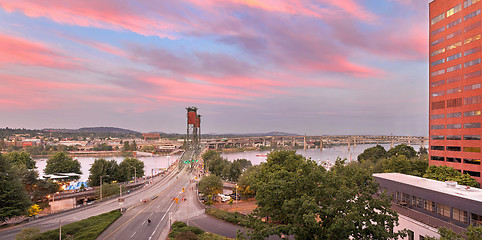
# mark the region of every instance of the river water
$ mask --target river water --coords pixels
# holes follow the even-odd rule
[[[354,146],[352,145],[348,151],[348,146],[340,146],[328,148],[324,148],[322,152],[318,149],[307,149],[305,150],[301,149],[297,150],[297,153],[318,162],[321,161],[332,163],[334,163],[337,157],[349,160],[356,161],[358,155],[362,153],[367,148],[375,146],[375,144],[361,144]],[[152,172],[154,175],[158,173],[160,169],[167,168],[168,164],[173,162],[179,158],[180,154],[176,155],[173,155],[169,157],[165,156],[139,157],[136,158],[144,162],[144,172],[146,176],[150,176]],[[251,161],[253,165],[256,165],[266,161],[266,157],[260,157],[256,155],[263,155],[269,153],[269,151],[245,151],[247,152],[222,153],[222,156],[231,161],[238,159],[246,159]],[[117,156],[119,157],[75,157],[81,164],[81,168],[82,174],[79,180],[82,181],[87,181],[91,165],[96,159],[103,158],[109,161],[113,159],[119,164],[125,157]],[[43,172],[46,166],[47,158],[36,158],[36,165],[40,176],[44,175]],[[390,149],[390,144],[381,144],[386,150]],[[412,145],[417,152],[420,147],[419,145]]]
[[[322,152],[320,149],[298,149],[296,152],[306,157],[318,162],[322,161],[330,163],[334,163],[338,156],[343,159],[345,158],[349,161],[356,161],[358,155],[362,153],[366,149],[377,145],[375,144],[359,144],[355,146],[352,145],[348,151],[348,146],[339,146],[328,148],[324,148]],[[221,155],[231,161],[238,159],[246,159],[251,161],[254,166],[262,162],[266,162],[266,157],[261,157],[256,155],[263,155],[269,153],[269,151],[249,151],[245,152],[224,153]],[[382,146],[388,151],[390,148],[390,144],[379,144]],[[412,145],[417,152],[421,145]]]

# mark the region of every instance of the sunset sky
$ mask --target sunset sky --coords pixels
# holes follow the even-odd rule
[[[176,0],[162,1],[140,0],[100,0],[90,1],[68,0],[0,0],[0,127],[40,129],[45,128],[73,128],[97,126],[111,126],[141,131],[186,132],[186,107],[197,106],[202,114],[202,133],[239,133],[281,131],[308,135],[331,134],[370,134],[428,136],[428,0]]]

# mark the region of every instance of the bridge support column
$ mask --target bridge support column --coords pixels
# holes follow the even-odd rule
[[[295,147],[296,143],[295,138],[294,136],[292,139],[292,147]]]
[[[392,138],[391,143],[391,148],[395,147],[394,146],[394,140]]]
[[[320,139],[320,151],[324,150],[323,149],[323,141],[321,137]]]
[[[306,134],[304,137],[304,149],[307,149],[306,138]]]

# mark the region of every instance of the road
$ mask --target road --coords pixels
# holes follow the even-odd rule
[[[182,199],[185,194],[181,190],[190,188],[189,182],[194,177],[184,170],[182,170],[178,177],[169,182],[167,186],[157,195],[158,197],[149,202],[148,202],[129,211],[118,219],[96,239],[149,239],[160,239],[162,233],[169,229],[170,223],[169,225],[170,216],[169,212],[173,213],[177,211],[182,202]],[[179,198],[178,203],[175,202],[174,198]],[[148,219],[150,219],[152,223],[148,224]]]
[[[44,231],[58,228],[60,219],[63,225],[74,222],[114,210],[120,208],[117,198],[103,201],[103,202],[84,207],[82,207],[72,210],[55,214],[15,226],[3,229],[0,230],[0,240],[14,239],[16,234],[23,228],[32,227],[38,228],[42,231]],[[127,208],[131,208],[137,205],[142,204],[140,200],[149,199],[160,194],[171,188],[174,183],[179,184],[177,176],[183,172],[179,173],[175,170],[164,176],[159,176],[153,179],[151,183],[140,189],[123,196],[125,198],[125,202],[122,207]],[[126,214],[130,214],[129,210]]]

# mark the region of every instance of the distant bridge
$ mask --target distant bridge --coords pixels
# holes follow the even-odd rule
[[[425,146],[425,143],[428,143],[428,137],[407,136],[359,135],[311,136],[272,136],[250,137],[229,138],[211,139],[202,139],[201,144],[207,146],[211,149],[230,148],[253,148],[262,146],[267,147],[283,147],[302,148],[306,149],[311,148],[317,148],[322,149],[326,147],[342,145],[355,146],[358,144],[391,144],[391,148],[396,144],[416,145]]]

